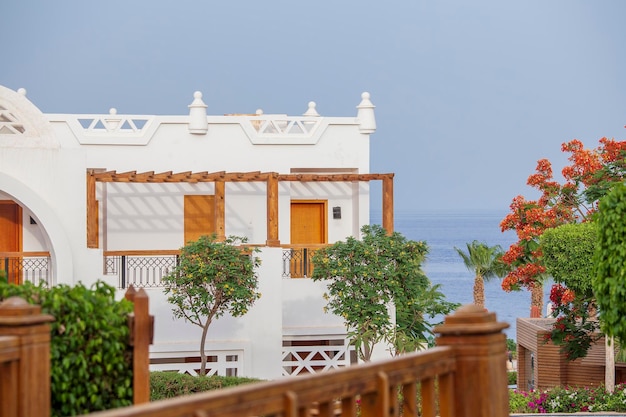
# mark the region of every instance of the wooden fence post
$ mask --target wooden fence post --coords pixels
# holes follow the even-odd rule
[[[454,379],[455,415],[461,417],[509,417],[509,402],[506,363],[507,359],[506,335],[501,331],[510,326],[506,323],[496,321],[495,314],[475,305],[466,305],[461,307],[453,314],[446,317],[442,325],[435,327],[434,332],[440,335],[436,339],[437,346],[453,346],[456,352],[457,360],[457,370]]]
[[[19,344],[19,338],[11,336],[0,336],[0,416],[5,417],[18,417],[18,406],[17,402],[18,394],[17,383],[19,374],[18,369],[20,357]]]
[[[0,336],[14,336],[17,342],[16,347],[18,351],[16,387],[8,391],[14,393],[16,397],[7,400],[16,402],[17,407],[7,407],[8,410],[17,410],[17,416],[48,417],[50,414],[51,397],[50,392],[50,322],[55,319],[50,315],[41,314],[41,307],[29,304],[23,299],[18,297],[11,297],[0,303]],[[15,373],[15,365],[13,363],[11,373]],[[2,398],[3,402],[8,399]]]
[[[145,290],[142,288],[137,292],[131,284],[124,297],[134,303],[134,311],[131,315],[131,343],[133,347],[133,400],[134,404],[146,403],[150,401],[150,392],[149,347],[152,342],[153,328],[153,319],[149,314],[149,298]]]

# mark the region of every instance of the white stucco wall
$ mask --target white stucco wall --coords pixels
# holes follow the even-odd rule
[[[86,248],[86,173],[88,169],[104,169],[110,171],[236,172],[319,173],[369,173],[369,136],[374,121],[356,117],[310,117],[303,122],[316,127],[309,134],[263,133],[252,126],[264,118],[285,126],[286,115],[263,115],[255,119],[248,116],[206,116],[207,134],[200,135],[189,132],[189,116],[43,114],[25,95],[0,86],[0,108],[24,128],[21,134],[0,134],[0,199],[15,200],[23,209],[23,251],[51,251],[53,283],[75,284],[80,281],[88,285],[98,280],[117,286],[117,277],[105,276],[103,266],[103,250],[146,250],[177,249],[183,245],[183,196],[187,194],[213,194],[212,183],[192,184],[183,183],[157,184],[98,183],[100,248]],[[291,280],[282,278],[282,248],[262,248],[263,264],[259,272],[262,297],[244,319],[221,318],[211,328],[208,342],[218,350],[243,352],[244,374],[266,378],[280,376],[282,335],[324,334],[328,335],[345,334],[344,326],[337,317],[323,313],[322,285],[306,279]],[[328,201],[328,242],[334,242],[359,233],[360,226],[369,222],[369,187],[367,183],[306,183],[288,182],[279,184],[279,239],[284,245],[290,242],[290,201],[294,199],[323,199]],[[267,204],[265,183],[228,182],[225,194],[226,235],[247,236],[250,243],[264,244],[267,238]],[[154,354],[165,353],[174,350],[192,352],[196,347],[200,329],[187,323],[172,320],[171,310],[160,288],[148,289],[152,313],[156,318]],[[142,119],[143,127],[135,130],[104,130],[112,118],[122,122]],[[342,219],[333,219],[332,207],[341,207]],[[88,128],[90,119],[98,122],[102,129]]]

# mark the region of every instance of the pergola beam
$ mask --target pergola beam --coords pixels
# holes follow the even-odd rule
[[[382,180],[383,186],[382,219],[383,227],[389,235],[394,231],[393,209],[393,173],[381,174],[353,174],[349,173],[331,174],[279,174],[275,172],[228,172],[222,171],[209,173],[205,171],[201,172],[193,172],[189,171],[174,173],[170,171],[158,173],[151,171],[139,173],[132,171],[118,173],[114,171],[97,171],[90,168],[87,172],[87,247],[92,248],[98,248],[98,205],[96,199],[96,182],[148,183],[160,183],[185,182],[189,183],[208,182],[215,182],[216,225],[218,238],[225,239],[225,182],[265,182],[267,187],[267,246],[280,246],[278,235],[278,184],[282,181],[317,182],[367,182],[375,180]]]
[[[96,180],[94,174],[94,170],[88,170],[87,173],[86,201],[87,215],[86,223],[87,233],[87,248],[98,248],[98,207],[96,199]]]

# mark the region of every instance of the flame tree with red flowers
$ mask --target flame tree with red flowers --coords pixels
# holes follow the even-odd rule
[[[505,253],[502,259],[513,268],[502,282],[502,288],[506,291],[525,289],[531,291],[531,316],[538,316],[543,307],[543,284],[548,275],[542,261],[542,253],[539,240],[544,231],[564,224],[588,221],[597,208],[599,199],[606,194],[615,183],[622,182],[626,176],[626,141],[602,138],[596,149],[586,149],[580,141],[575,139],[562,145],[561,150],[570,154],[568,158],[570,165],[563,168],[562,173],[564,180],[562,184],[554,179],[550,160],[542,159],[538,161],[535,173],[528,177],[527,184],[540,192],[540,197],[536,200],[528,200],[522,196],[515,197],[510,206],[511,211],[500,223],[501,231],[514,230],[518,239]]]

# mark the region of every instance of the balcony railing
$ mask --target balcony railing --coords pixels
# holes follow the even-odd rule
[[[118,287],[124,289],[132,285],[136,288],[148,288],[162,286],[161,282],[162,278],[171,273],[177,265],[180,251],[176,250],[152,250],[148,251],[104,251],[104,270],[106,275],[117,275],[118,279]]]
[[[104,274],[118,277],[118,287],[122,289],[128,288],[131,284],[137,288],[143,288],[160,287],[162,278],[171,273],[178,263],[180,250],[134,250],[130,251],[104,251]],[[284,245],[282,259],[282,278],[300,278],[311,277],[314,268],[312,258],[316,250],[327,245],[321,244],[317,245]]]
[[[52,280],[50,262],[50,253],[44,251],[40,252],[0,252],[0,271],[5,271],[9,283],[21,284],[25,282],[31,282],[36,285],[42,282],[50,284]]]
[[[308,278],[312,277],[314,266],[312,260],[313,256],[317,250],[328,245],[322,244],[309,244],[305,245],[283,245],[283,255],[282,259],[283,263],[283,278]]]

